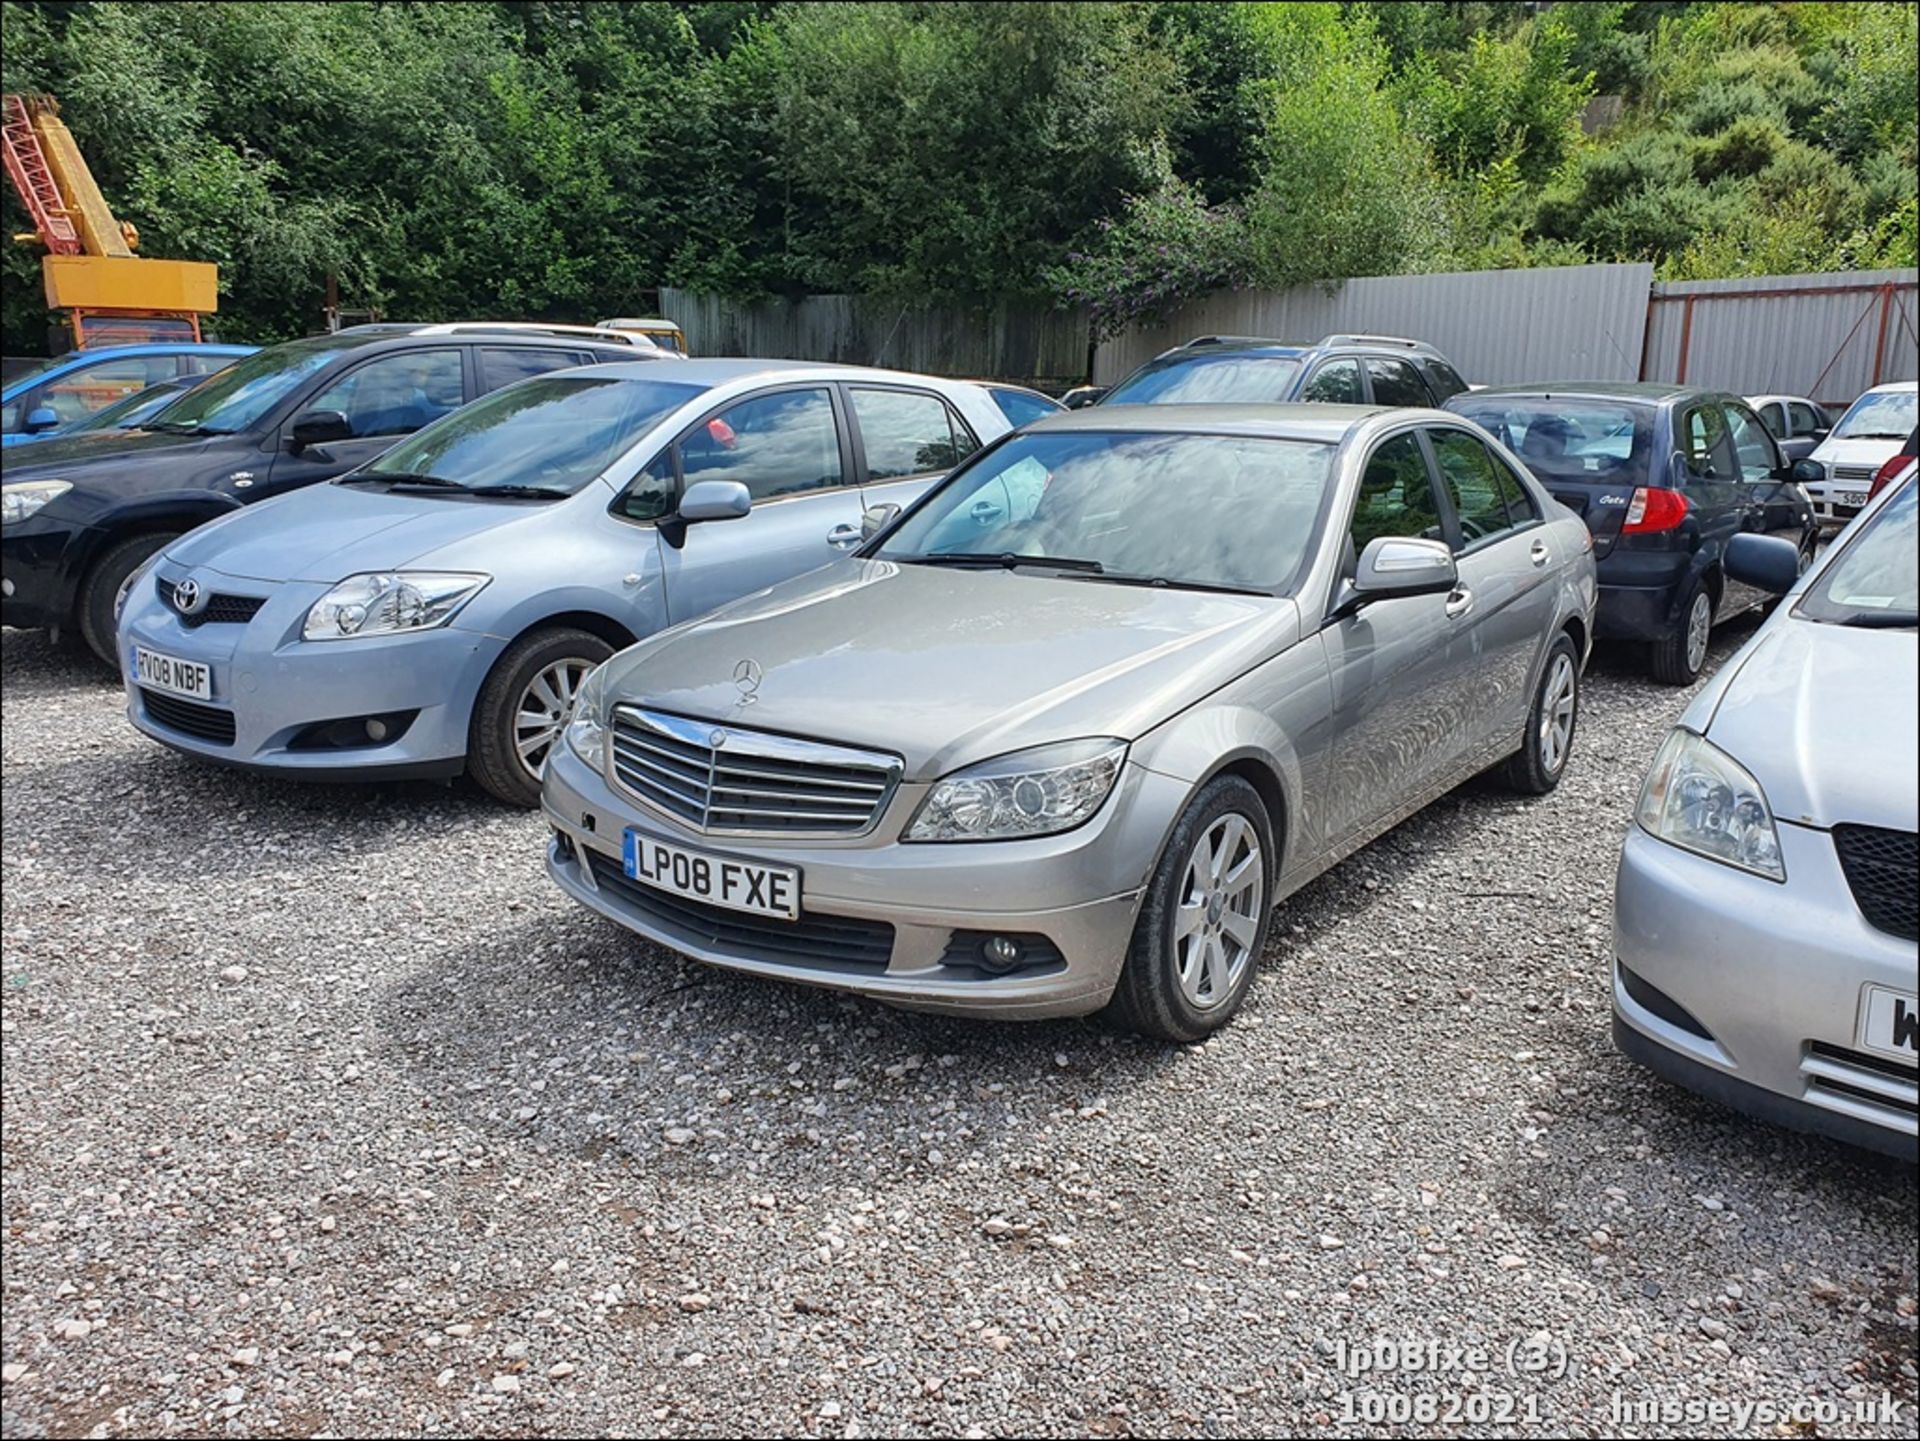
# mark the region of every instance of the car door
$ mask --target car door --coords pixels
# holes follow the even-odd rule
[[[1435,426],[1426,432],[1445,499],[1452,510],[1456,563],[1459,573],[1451,668],[1460,680],[1451,707],[1460,720],[1461,755],[1492,748],[1519,732],[1527,717],[1534,666],[1551,638],[1556,607],[1553,581],[1555,553],[1537,503],[1506,463],[1473,434],[1462,429]]]
[[[252,500],[341,475],[375,458],[405,435],[462,406],[472,393],[472,380],[467,374],[467,347],[452,345],[442,348],[393,350],[325,375],[280,423],[277,447],[264,482],[255,481]],[[348,438],[296,449],[290,435],[296,419],[312,411],[337,411],[346,416],[351,432]]]
[[[1416,801],[1458,747],[1457,682],[1449,643],[1457,628],[1450,596],[1435,594],[1378,600],[1332,619],[1322,629],[1332,700],[1322,835],[1336,849]],[[1367,457],[1345,527],[1348,576],[1366,544],[1378,536],[1449,538],[1426,450],[1417,429],[1409,427],[1379,441]]]
[[[698,523],[665,533],[661,556],[668,612],[674,624],[699,615],[737,597],[841,558],[858,540],[863,505],[860,487],[849,483],[852,467],[847,430],[835,386],[802,384],[772,387],[729,402],[686,429],[671,448],[679,493],[705,480],[739,481],[753,497],[752,511],[739,519]]]
[[[1789,467],[1774,441],[1751,409],[1731,398],[1723,403],[1745,495],[1746,508],[1743,529],[1778,536],[1800,547],[1810,531],[1811,501],[1801,486],[1790,478]],[[1722,608],[1727,613],[1763,602],[1768,597],[1757,589],[1729,581]]]
[[[1748,527],[1748,501],[1724,411],[1719,401],[1703,399],[1684,403],[1675,416],[1673,477],[1689,503],[1692,518],[1698,528],[1702,545],[1718,555],[1732,537]]]
[[[906,507],[934,482],[980,446],[964,419],[938,393],[902,386],[848,384],[842,387],[850,420],[852,449],[864,506],[894,504]]]
[[[1436,403],[1425,383],[1411,364],[1395,357],[1369,356],[1363,360],[1373,404],[1394,407],[1430,407]]]

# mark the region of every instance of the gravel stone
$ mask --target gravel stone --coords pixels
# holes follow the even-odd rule
[[[454,786],[315,787],[197,766],[131,731],[119,689],[79,651],[5,631],[4,830],[0,859],[0,1095],[3,1106],[5,1435],[766,1434],[1238,1436],[1342,1431],[1342,1394],[1460,1389],[1454,1378],[1341,1377],[1334,1348],[1393,1338],[1505,1349],[1541,1332],[1566,1355],[1564,1376],[1498,1384],[1538,1401],[1505,1435],[1607,1434],[1608,1399],[1894,1397],[1915,1414],[1916,1178],[1911,1168],[1751,1121],[1655,1080],[1614,1053],[1609,1036],[1610,882],[1645,766],[1686,699],[1603,652],[1589,673],[1573,765],[1553,796],[1529,802],[1477,781],[1441,799],[1287,903],[1240,1021],[1204,1046],[1168,1049],[1083,1021],[1027,1025],[927,1017],[684,962],[567,902],[543,876],[544,824]],[[1715,637],[1716,665],[1752,631],[1740,623]],[[1399,1434],[1468,1434],[1440,1424],[1369,1428]]]

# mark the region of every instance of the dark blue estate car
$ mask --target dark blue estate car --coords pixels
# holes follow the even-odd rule
[[[1453,396],[1445,407],[1482,424],[1519,456],[1557,500],[1584,517],[1594,540],[1600,590],[1595,636],[1647,643],[1650,672],[1660,682],[1684,686],[1700,675],[1712,624],[1772,598],[1727,578],[1723,562],[1727,542],[1738,533],[1768,533],[1790,539],[1800,551],[1803,569],[1812,560],[1818,529],[1811,502],[1773,438],[1746,403],[1732,396],[1662,383],[1573,383],[1489,388]]]

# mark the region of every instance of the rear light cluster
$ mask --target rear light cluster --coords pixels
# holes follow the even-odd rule
[[[1876,472],[1872,479],[1869,491],[1869,501],[1875,497],[1903,473],[1906,467],[1914,462],[1914,457],[1902,451],[1889,458]]]
[[[1689,512],[1689,500],[1681,493],[1671,489],[1656,487],[1638,487],[1633,493],[1622,529],[1625,534],[1661,533],[1680,528]]]

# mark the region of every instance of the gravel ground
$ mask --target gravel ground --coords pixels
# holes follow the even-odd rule
[[[1893,1427],[1821,1426],[1818,1434],[1915,1434],[1916,1179],[1912,1169],[1749,1122],[1644,1076],[1610,1049],[1607,994],[1609,893],[1617,845],[1647,760],[1683,700],[1603,655],[1590,678],[1574,767],[1554,797],[1528,804],[1476,784],[1444,799],[1290,902],[1244,1016],[1208,1045],[1167,1050],[1081,1023],[972,1025],[710,971],[649,947],[567,903],[543,878],[541,823],[447,788],[309,789],[196,767],[131,732],[113,688],[73,653],[4,633],[4,1402],[6,1434],[858,1434],[1671,1433],[1611,1417],[1608,1397],[1789,1401],[1893,1395],[1906,1409]],[[1486,1347],[1494,1372],[1343,1379],[1336,1359],[1381,1339]],[[1368,1408],[1451,1391],[1515,1409],[1512,1424],[1364,1425]],[[1534,1343],[1562,1374],[1509,1378],[1510,1343]],[[1751,630],[1718,638],[1719,661]]]

